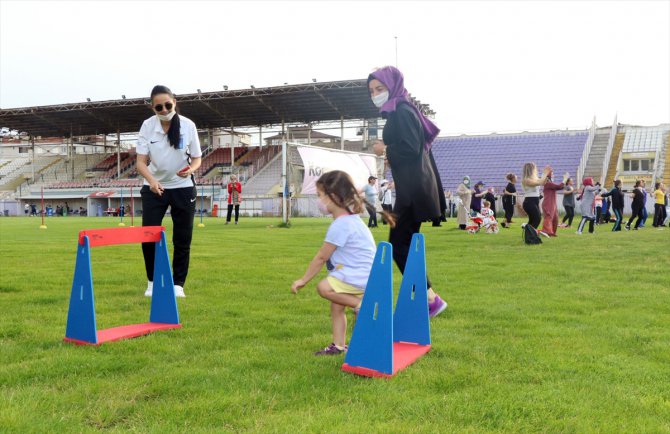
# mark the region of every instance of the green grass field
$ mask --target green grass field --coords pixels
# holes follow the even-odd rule
[[[573,228],[539,246],[524,246],[518,226],[495,235],[470,235],[457,230],[452,219],[444,228],[425,227],[429,274],[438,292],[450,303],[446,312],[432,321],[432,351],[391,380],[361,378],[339,371],[343,357],[315,358],[311,353],[330,343],[329,305],[314,292],[315,280],[296,297],[290,293],[290,283],[301,275],[323,240],[329,219],[295,219],[290,229],[277,228],[277,219],[242,219],[239,226],[224,226],[222,219],[205,219],[206,228],[195,228],[186,298],[178,301],[183,328],[91,348],[63,343],[73,271],[78,230],[116,226],[116,218],[48,218],[46,230],[40,230],[38,218],[1,218],[0,228],[0,432],[87,432],[104,430],[146,432],[367,432],[401,433],[470,432],[670,432],[670,228],[611,233],[609,225],[598,227],[595,235],[575,236]],[[139,245],[94,248],[92,255],[98,329],[148,321],[150,300],[142,296],[146,285]],[[372,229],[378,242],[387,239],[387,228]],[[396,271],[396,294],[401,279]],[[166,218],[169,239],[172,223]]]

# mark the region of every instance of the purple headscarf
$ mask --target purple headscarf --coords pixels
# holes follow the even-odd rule
[[[412,107],[416,113],[421,123],[424,133],[424,147],[426,151],[430,150],[432,143],[439,133],[440,129],[435,124],[419,111],[419,110],[412,102],[407,91],[404,86],[404,76],[398,69],[392,66],[386,66],[376,70],[369,75],[368,80],[368,84],[372,79],[376,79],[383,83],[389,90],[389,99],[380,109],[381,113],[395,112],[398,102],[404,101]]]

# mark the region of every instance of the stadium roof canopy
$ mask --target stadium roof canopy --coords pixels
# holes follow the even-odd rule
[[[312,123],[330,121],[379,118],[379,113],[369,99],[366,79],[341,81],[323,82],[272,87],[176,95],[180,113],[194,121],[199,129],[229,127],[242,128],[255,127],[285,123]],[[119,100],[87,102],[7,109],[0,109],[0,126],[27,132],[30,136],[74,136],[134,132],[138,131],[143,120],[152,115],[149,98],[124,99]],[[418,107],[427,115],[434,114],[427,104],[414,100]]]

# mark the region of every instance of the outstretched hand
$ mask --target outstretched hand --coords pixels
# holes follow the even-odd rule
[[[299,280],[294,281],[291,287],[291,290],[293,294],[297,294],[300,289],[304,287],[306,283],[301,279],[297,279]]]

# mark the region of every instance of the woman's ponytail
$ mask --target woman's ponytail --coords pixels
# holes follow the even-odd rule
[[[170,145],[176,149],[179,149],[180,141],[180,121],[176,106],[174,108],[175,112],[170,122],[170,126],[167,133]],[[159,85],[155,85],[151,92],[151,98],[153,101],[153,97],[158,94],[166,94],[170,96],[175,101],[175,96],[171,90],[167,86]]]
[[[172,147],[179,150],[180,140],[180,121],[178,113],[175,113],[170,122],[170,126],[167,133],[169,141]]]

